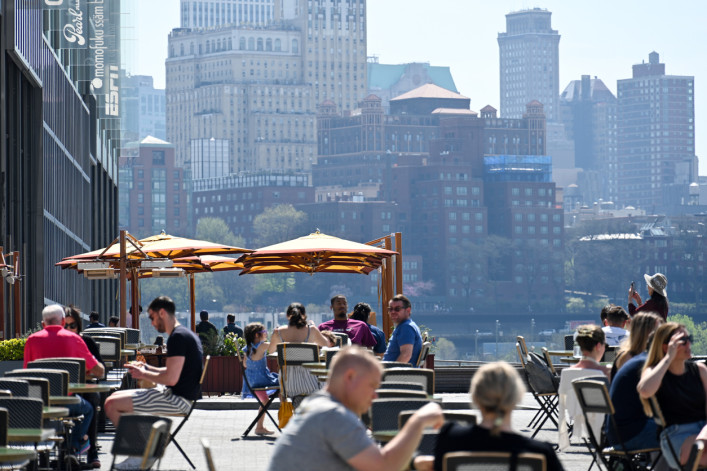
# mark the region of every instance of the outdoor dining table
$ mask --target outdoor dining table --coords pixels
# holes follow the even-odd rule
[[[0,447],[0,464],[7,463],[17,463],[18,461],[31,460],[29,461],[36,459],[36,452],[33,450],[17,448]]]
[[[372,435],[374,439],[379,442],[388,442],[394,438],[401,430],[395,430],[380,430],[375,432],[374,431]]]
[[[8,428],[7,438],[9,443],[19,443],[40,442],[45,441],[54,436],[56,430],[48,428]]]
[[[49,401],[51,406],[60,406],[76,404],[80,403],[80,398],[77,396],[50,396]]]
[[[42,415],[44,419],[60,418],[69,416],[69,409],[65,407],[49,406],[45,406],[43,409],[43,413]]]
[[[92,383],[69,383],[68,389],[69,393],[95,393],[108,392],[112,389],[108,384]]]

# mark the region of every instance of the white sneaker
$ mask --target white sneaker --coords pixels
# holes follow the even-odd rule
[[[142,462],[142,458],[138,457],[131,457],[121,462],[116,464],[113,469],[120,470],[139,470],[141,466]]]

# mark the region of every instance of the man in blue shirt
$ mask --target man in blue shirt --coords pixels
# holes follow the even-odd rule
[[[392,334],[386,351],[383,357],[383,361],[393,361],[407,363],[415,366],[420,354],[422,343],[422,338],[418,326],[410,319],[411,311],[411,304],[408,298],[402,294],[398,294],[389,301],[389,312],[391,319],[396,326]]]

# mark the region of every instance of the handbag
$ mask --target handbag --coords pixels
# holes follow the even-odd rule
[[[281,395],[281,399],[280,406],[278,412],[278,416],[279,428],[281,429],[285,427],[289,421],[293,414],[293,404],[289,400],[286,395]],[[283,362],[282,381],[283,387],[286,380],[287,365],[286,364],[286,345],[283,345],[283,353],[284,357]]]

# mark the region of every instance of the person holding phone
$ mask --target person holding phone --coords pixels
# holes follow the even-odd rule
[[[656,312],[666,321],[669,309],[667,294],[667,278],[662,273],[657,273],[653,275],[644,274],[644,278],[646,282],[648,293],[650,297],[644,304],[640,295],[636,292],[634,282],[631,283],[628,295],[628,309],[629,315],[633,317],[636,314],[640,312]]]
[[[692,354],[691,349],[692,337],[682,324],[671,322],[661,325],[656,331],[637,389],[640,396],[645,399],[655,396],[666,420],[666,426],[660,435],[660,442],[663,455],[672,469],[681,469],[670,449],[670,444],[679,455],[680,463],[685,464],[695,439],[707,423],[707,401],[705,393],[707,389],[707,367],[701,362],[690,361]],[[703,467],[707,462],[707,455],[700,462]]]

